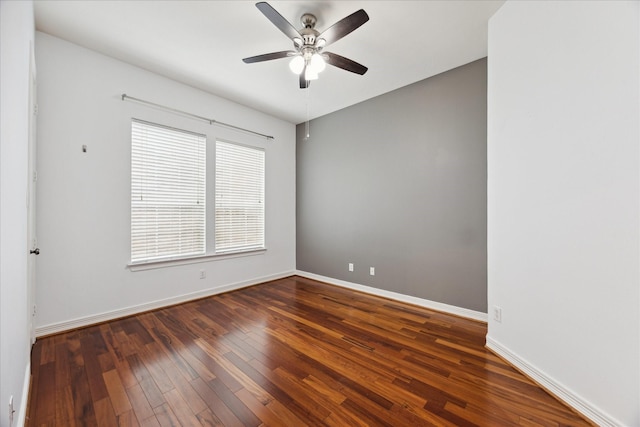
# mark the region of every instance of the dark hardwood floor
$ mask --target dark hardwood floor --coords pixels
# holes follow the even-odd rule
[[[26,426],[341,426],[574,426],[591,425],[484,348],[485,324],[343,289],[296,276],[241,290],[37,340],[32,352],[32,377]]]

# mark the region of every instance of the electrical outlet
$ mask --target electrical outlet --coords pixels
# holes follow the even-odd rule
[[[496,322],[501,323],[502,321],[502,308],[498,306],[494,306],[493,309],[493,317]]]
[[[206,277],[206,271],[204,270],[200,270],[200,279],[205,279]]]
[[[354,270],[354,265],[353,263],[349,263],[348,266],[348,270],[351,272],[355,271]]]
[[[370,267],[370,275],[373,276],[375,275],[375,269],[374,267]]]

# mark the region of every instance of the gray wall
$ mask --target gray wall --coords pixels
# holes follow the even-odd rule
[[[297,126],[297,269],[308,272],[482,312],[487,312],[487,148],[486,144],[487,102],[487,60],[482,59],[345,109],[311,121],[309,140],[304,140],[304,123]],[[348,272],[349,262],[355,263],[355,272]],[[375,276],[369,276],[369,266],[375,267]]]

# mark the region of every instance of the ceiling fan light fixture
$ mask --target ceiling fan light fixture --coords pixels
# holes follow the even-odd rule
[[[326,64],[324,58],[318,53],[314,53],[311,58],[309,66],[310,66],[313,71],[317,74],[321,72],[326,68]]]
[[[299,56],[294,56],[290,62],[289,65],[290,70],[295,74],[299,75],[303,70],[305,65],[305,61],[303,57],[298,55]]]
[[[312,67],[308,66],[305,71],[305,80],[310,81],[319,79],[318,78],[318,72],[313,69]]]

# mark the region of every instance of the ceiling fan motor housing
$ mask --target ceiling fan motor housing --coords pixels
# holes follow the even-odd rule
[[[303,24],[304,28],[299,31],[300,35],[302,36],[304,45],[315,45],[317,37],[320,33],[314,28],[317,20],[314,14],[306,13],[301,16],[301,23]]]
[[[301,16],[301,22],[305,28],[307,27],[314,28],[317,21],[316,16],[310,13],[306,13]]]

